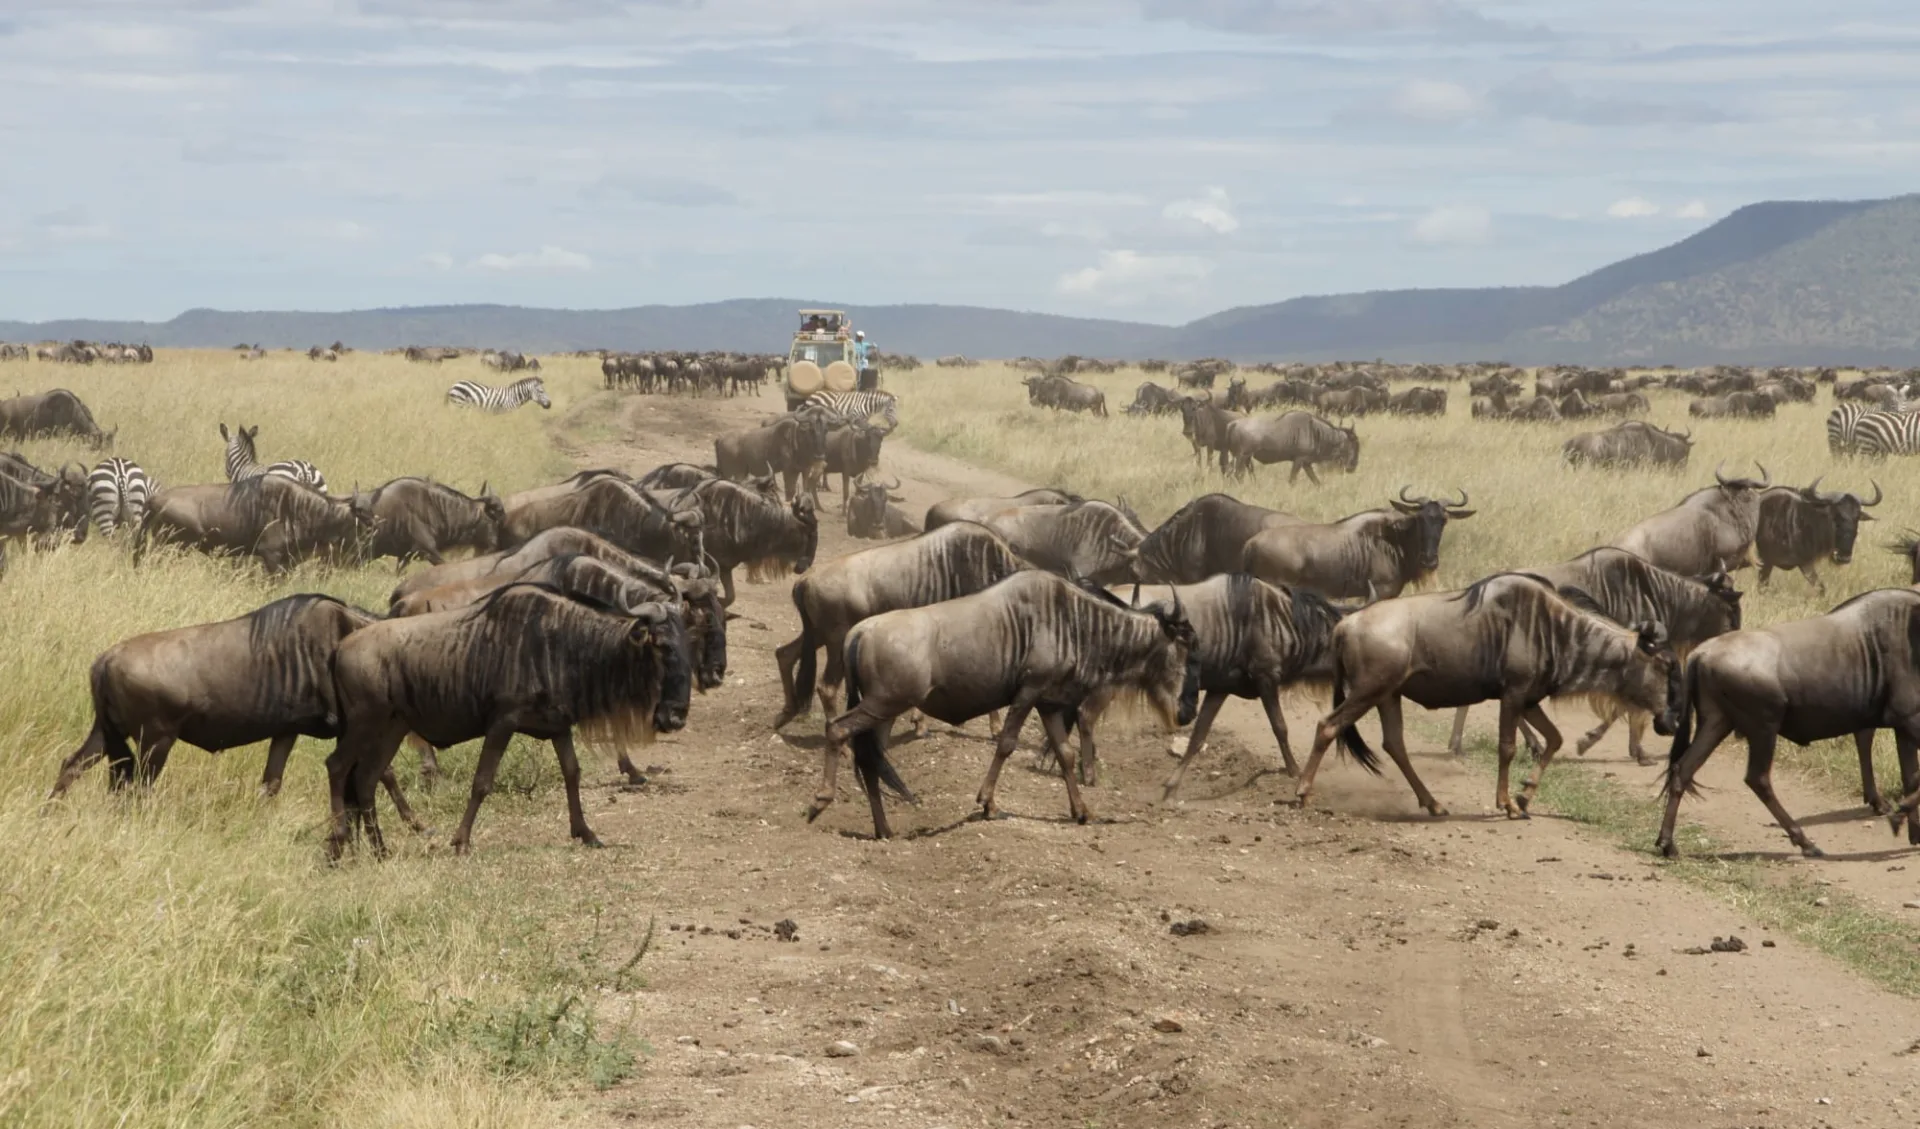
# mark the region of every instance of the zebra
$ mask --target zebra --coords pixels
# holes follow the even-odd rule
[[[877,413],[887,420],[889,430],[898,426],[897,399],[893,394],[884,392],[856,391],[843,392],[819,391],[808,396],[806,404],[822,408],[849,420],[867,420]]]
[[[90,518],[103,536],[112,536],[119,527],[137,528],[143,523],[154,484],[146,472],[130,459],[115,457],[104,460],[87,475]]]
[[[1855,425],[1858,454],[1868,457],[1920,454],[1920,414],[1902,412],[1872,411],[1861,416]]]
[[[1857,452],[1859,443],[1857,429],[1860,419],[1873,410],[1870,406],[1859,403],[1847,403],[1835,407],[1829,414],[1825,423],[1830,453],[1835,456],[1849,455]]]
[[[226,424],[220,423],[219,432],[227,443],[224,458],[227,479],[234,482],[269,475],[286,478],[324,494],[329,493],[323,474],[311,463],[304,460],[286,460],[263,465],[258,462],[255,442],[260,428],[239,426],[230,434]]]
[[[470,380],[457,381],[448,391],[447,399],[450,404],[474,406],[493,412],[510,411],[530,401],[550,410],[551,404],[541,377],[528,377],[516,381],[503,389]]]

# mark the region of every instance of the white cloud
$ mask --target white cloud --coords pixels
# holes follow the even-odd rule
[[[1090,298],[1114,305],[1134,304],[1156,298],[1191,295],[1211,272],[1212,264],[1203,259],[1187,256],[1163,256],[1143,255],[1131,249],[1102,252],[1100,263],[1060,276],[1055,289],[1062,295]]]
[[[331,224],[328,230],[331,237],[337,240],[347,242],[357,242],[365,239],[372,234],[371,229],[366,226],[350,220],[338,220]]]
[[[1163,216],[1168,219],[1194,223],[1220,234],[1230,234],[1239,228],[1239,221],[1231,210],[1231,200],[1223,187],[1210,186],[1199,197],[1173,201],[1163,209]]]
[[[592,268],[592,261],[587,255],[546,243],[538,251],[509,254],[491,253],[480,255],[473,263],[476,268],[499,271],[532,271],[587,270]]]
[[[1414,223],[1411,233],[1413,242],[1434,246],[1457,245],[1472,245],[1486,242],[1491,237],[1491,217],[1486,209],[1475,206],[1440,206],[1429,211]]]
[[[1708,210],[1704,200],[1696,199],[1690,201],[1678,209],[1674,214],[1677,218],[1688,219],[1700,219],[1708,217]]]
[[[1101,224],[1090,219],[1083,218],[1063,221],[1049,221],[1042,224],[1039,230],[1042,236],[1053,239],[1084,241],[1097,244],[1105,241],[1108,237],[1108,230]]]
[[[1456,122],[1474,116],[1481,109],[1481,100],[1478,95],[1457,83],[1429,80],[1414,80],[1406,83],[1396,92],[1390,103],[1391,109],[1400,116],[1419,121],[1445,123]]]
[[[443,251],[437,251],[423,254],[418,261],[423,265],[436,270],[450,270],[454,265],[454,259],[452,255]]]
[[[1658,215],[1661,209],[1657,204],[1643,197],[1634,196],[1617,200],[1607,208],[1607,215],[1617,218],[1643,218]]]

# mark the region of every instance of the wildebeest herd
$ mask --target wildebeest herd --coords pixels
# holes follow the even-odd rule
[[[1873,591],[1815,619],[1743,631],[1737,570],[1795,569],[1819,587],[1819,564],[1846,565],[1881,490],[1864,495],[1725,474],[1574,559],[1500,571],[1453,592],[1418,591],[1437,571],[1448,525],[1476,516],[1470,499],[1395,492],[1381,507],[1325,523],[1207,493],[1150,528],[1129,506],[1052,490],[941,501],[916,522],[878,472],[897,404],[880,398],[814,403],[715,439],[712,466],[669,463],[638,476],[596,469],[502,498],[410,476],[336,498],[309,462],[260,463],[256,427],[222,426],[229,483],[165,488],[124,458],[84,473],[0,462],[0,536],[133,529],[136,557],[163,542],[258,559],[270,573],[317,556],[348,565],[382,557],[430,563],[395,587],[384,617],[318,594],[288,597],[238,619],[131,638],[102,654],[90,672],[94,728],[60,770],[55,795],[104,758],[115,786],[156,777],[176,740],[213,750],[270,741],[262,787],[273,791],[297,736],[327,737],[333,856],[358,836],[382,851],[374,792],[384,783],[403,821],[414,822],[391,762],[411,734],[430,773],[435,749],[478,738],[484,745],[454,847],[464,850],[508,739],[516,732],[552,742],[565,782],[572,836],[594,844],[580,804],[575,731],[612,742],[633,779],[625,745],[685,726],[694,693],[723,685],[736,568],[758,582],[791,575],[800,633],[776,652],[785,701],[776,730],[822,706],[827,745],[809,819],[834,802],[839,758],[848,747],[878,836],[891,834],[882,791],[913,795],[888,753],[888,733],[902,715],[958,724],[994,714],[994,754],[976,798],[984,815],[996,811],[996,783],[1029,714],[1036,714],[1076,821],[1089,817],[1079,785],[1096,781],[1096,726],[1117,702],[1138,700],[1166,727],[1195,726],[1163,795],[1173,797],[1227,697],[1260,700],[1302,804],[1334,744],[1377,773],[1380,759],[1355,723],[1377,712],[1385,751],[1428,812],[1444,813],[1407,758],[1403,710],[1499,703],[1497,807],[1523,818],[1563,739],[1541,704],[1565,696],[1593,703],[1602,723],[1579,748],[1624,716],[1636,759],[1646,724],[1672,739],[1661,847],[1672,853],[1674,813],[1706,757],[1733,732],[1749,742],[1748,784],[1803,851],[1818,852],[1771,792],[1773,744],[1853,735],[1860,744],[1865,799],[1920,843],[1920,597],[1908,589]],[[1268,416],[1247,409],[1295,402],[1354,416],[1420,398],[1373,395],[1375,374],[1354,366],[1312,392],[1250,393],[1236,376],[1224,401],[1145,385],[1130,412],[1179,416],[1197,457],[1244,476],[1255,462],[1355,469],[1361,443],[1354,429],[1303,409]],[[110,441],[70,392],[23,407],[0,401],[0,435],[56,429]],[[1684,463],[1689,439],[1629,420],[1653,433],[1641,455],[1569,440],[1569,463]],[[818,564],[820,494],[836,472],[848,532],[887,542]],[[1298,763],[1279,704],[1286,690],[1330,686],[1333,701]],[[1883,727],[1898,737],[1903,794],[1889,803],[1872,783],[1870,738]],[[1578,369],[1534,398],[1636,396]],[[1024,378],[1034,402],[1078,386],[1062,373]],[[1534,770],[1516,793],[1508,777],[1520,739],[1536,745]],[[1801,378],[1788,372],[1753,389],[1703,383],[1700,396],[1754,395]],[[1651,454],[1664,439],[1683,444],[1678,459]]]

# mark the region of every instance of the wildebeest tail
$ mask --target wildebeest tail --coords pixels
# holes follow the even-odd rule
[[[1693,709],[1699,681],[1699,660],[1690,656],[1686,661],[1681,709],[1672,740],[1667,768],[1663,778],[1662,791],[1670,791],[1676,778],[1680,762],[1691,743]],[[1694,782],[1688,782],[1687,793],[1698,796],[1698,787]]]
[[[785,703],[783,716],[789,719],[800,716],[814,692],[817,678],[816,651],[820,642],[805,608],[803,581],[792,586],[792,598],[801,623],[800,650],[791,690]],[[852,689],[854,677],[849,672],[849,709],[855,702]]]
[[[876,779],[901,799],[917,805],[918,800],[897,773],[880,746],[880,730],[868,729],[852,737],[855,770],[864,788],[869,780]],[[849,711],[860,704],[861,696],[858,656],[860,640],[856,633],[847,639],[845,656],[847,707]]]
[[[1340,743],[1345,750],[1359,765],[1376,775],[1381,773],[1377,755],[1366,743],[1360,733],[1356,724],[1347,725],[1339,734]],[[1346,698],[1344,672],[1336,649],[1333,661],[1332,700],[1334,710],[1338,711]]]

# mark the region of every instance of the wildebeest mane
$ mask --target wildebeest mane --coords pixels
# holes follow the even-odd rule
[[[1345,613],[1316,592],[1302,588],[1289,588],[1291,622],[1299,649],[1304,654],[1323,654],[1331,647],[1333,630]],[[1254,578],[1245,574],[1233,574],[1232,583],[1236,590],[1244,582],[1250,591]],[[1239,608],[1237,596],[1233,607]]]
[[[263,475],[231,482],[227,487],[227,499],[241,519],[250,529],[260,529],[275,521],[288,521],[301,526],[330,517],[333,503],[313,489],[291,479],[277,476]]]
[[[1495,581],[1505,578],[1521,578],[1539,585],[1550,591],[1555,591],[1555,586],[1546,578],[1535,573],[1522,571],[1498,572],[1477,581],[1451,599],[1466,600],[1468,613],[1476,610],[1484,600],[1487,587]]]

